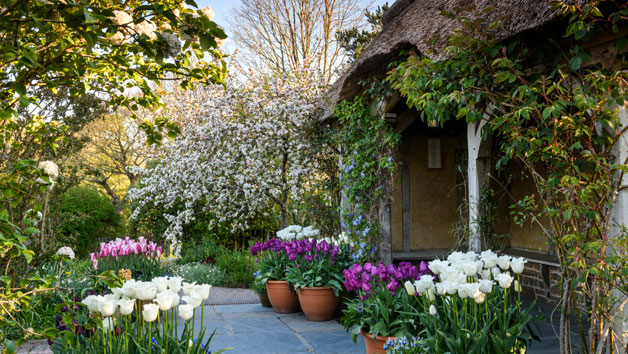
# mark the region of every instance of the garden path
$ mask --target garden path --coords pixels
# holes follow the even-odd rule
[[[217,330],[210,345],[210,350],[214,351],[226,348],[234,348],[226,354],[272,354],[309,353],[326,354],[365,354],[364,342],[359,337],[356,345],[351,338],[337,321],[317,322],[307,321],[303,313],[289,314],[277,314],[270,308],[265,308],[259,304],[221,305],[206,305],[204,309],[204,323],[208,331]],[[196,317],[196,332],[199,331],[201,315]]]

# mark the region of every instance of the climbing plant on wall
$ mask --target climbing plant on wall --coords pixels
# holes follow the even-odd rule
[[[342,164],[340,173],[341,191],[343,203],[342,211],[343,227],[358,244],[359,249],[353,258],[366,258],[374,255],[377,250],[376,240],[379,236],[379,215],[382,205],[381,200],[389,195],[392,179],[396,166],[394,157],[400,137],[385,120],[377,114],[377,110],[369,103],[390,93],[386,85],[380,82],[375,84],[361,96],[356,96],[352,101],[344,101],[336,108],[335,115],[338,119],[337,139],[342,155]]]
[[[571,353],[569,315],[573,310],[580,321],[581,339],[588,353],[598,353],[622,344],[612,324],[618,315],[617,307],[628,295],[628,237],[625,228],[614,228],[612,209],[623,176],[628,170],[628,161],[617,160],[614,148],[628,128],[621,125],[617,110],[628,100],[625,88],[628,81],[626,54],[628,39],[620,36],[611,46],[612,59],[600,62],[585,43],[601,31],[614,33],[628,20],[628,5],[615,2],[597,0],[581,6],[558,3],[557,7],[568,19],[564,37],[534,43],[534,48],[528,47],[522,37],[505,42],[497,40],[495,34],[502,29],[501,23],[487,23],[478,16],[455,15],[461,27],[450,36],[445,52],[447,59],[438,61],[424,55],[413,55],[389,74],[389,82],[405,96],[409,105],[418,109],[425,118],[444,120],[450,117],[475,122],[486,119],[486,129],[500,142],[501,154],[495,168],[504,168],[515,163],[521,165],[536,187],[535,192],[515,202],[514,220],[521,224],[531,221],[539,225],[555,249],[563,272],[563,285],[561,333],[561,353]],[[590,331],[585,335],[582,324],[585,318],[589,319]],[[580,312],[581,304],[591,304],[590,313]]]

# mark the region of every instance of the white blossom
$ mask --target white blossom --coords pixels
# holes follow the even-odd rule
[[[59,248],[56,253],[56,255],[63,256],[67,256],[71,259],[75,259],[75,254],[71,247],[64,246],[64,247]]]
[[[248,229],[248,221],[276,206],[286,196],[291,206],[301,203],[309,182],[316,178],[315,165],[311,156],[312,142],[304,130],[312,122],[315,105],[325,87],[311,74],[296,73],[277,76],[252,77],[247,86],[238,86],[231,82],[227,83],[227,87],[218,86],[211,88],[208,99],[190,108],[190,123],[185,126],[181,135],[170,145],[166,146],[163,157],[155,167],[140,171],[143,176],[139,187],[129,191],[129,198],[137,202],[139,206],[132,214],[132,218],[137,218],[142,208],[161,207],[167,210],[181,203],[184,207],[163,216],[169,224],[163,236],[172,244],[175,256],[180,252],[180,241],[184,226],[194,222],[197,210],[210,211],[216,216],[209,226],[226,225],[233,231]],[[319,234],[311,228],[301,228],[293,237],[311,237]]]
[[[55,180],[58,178],[59,174],[59,168],[57,164],[52,161],[46,160],[47,161],[42,161],[38,164],[38,168],[42,170],[49,176],[51,180]]]

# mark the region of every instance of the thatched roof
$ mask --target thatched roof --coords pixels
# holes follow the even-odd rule
[[[559,14],[557,10],[549,5],[550,0],[397,0],[384,15],[382,32],[374,39],[358,58],[331,87],[321,103],[321,120],[331,117],[335,105],[358,94],[360,90],[359,81],[387,72],[389,63],[395,59],[400,51],[404,49],[416,48],[420,53],[430,55],[430,49],[435,49],[434,59],[443,59],[442,50],[450,33],[458,27],[457,20],[442,15],[444,11],[455,12],[462,8],[473,8],[473,12],[463,15],[482,14],[490,23],[499,20],[504,23],[504,30],[498,34],[498,38],[505,39],[525,31],[537,28],[556,18]],[[481,11],[490,7],[491,11]]]

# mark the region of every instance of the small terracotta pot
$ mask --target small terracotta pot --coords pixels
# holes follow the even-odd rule
[[[307,319],[311,321],[327,321],[333,319],[335,312],[338,307],[340,300],[339,296],[335,296],[333,290],[329,287],[304,287],[297,290],[299,301]]]
[[[286,281],[268,280],[266,286],[269,299],[273,307],[275,312],[284,314],[285,313],[293,313],[298,311],[299,305],[298,297],[296,292],[291,291]]]
[[[362,329],[360,333],[361,333],[365,340],[366,352],[368,354],[386,354],[384,347],[386,343],[389,339],[393,340],[397,337],[380,336],[376,336],[374,340],[371,334],[364,332]]]
[[[263,307],[272,307],[272,305],[269,299],[268,294],[266,290],[263,291],[258,294],[258,295],[260,302]]]

